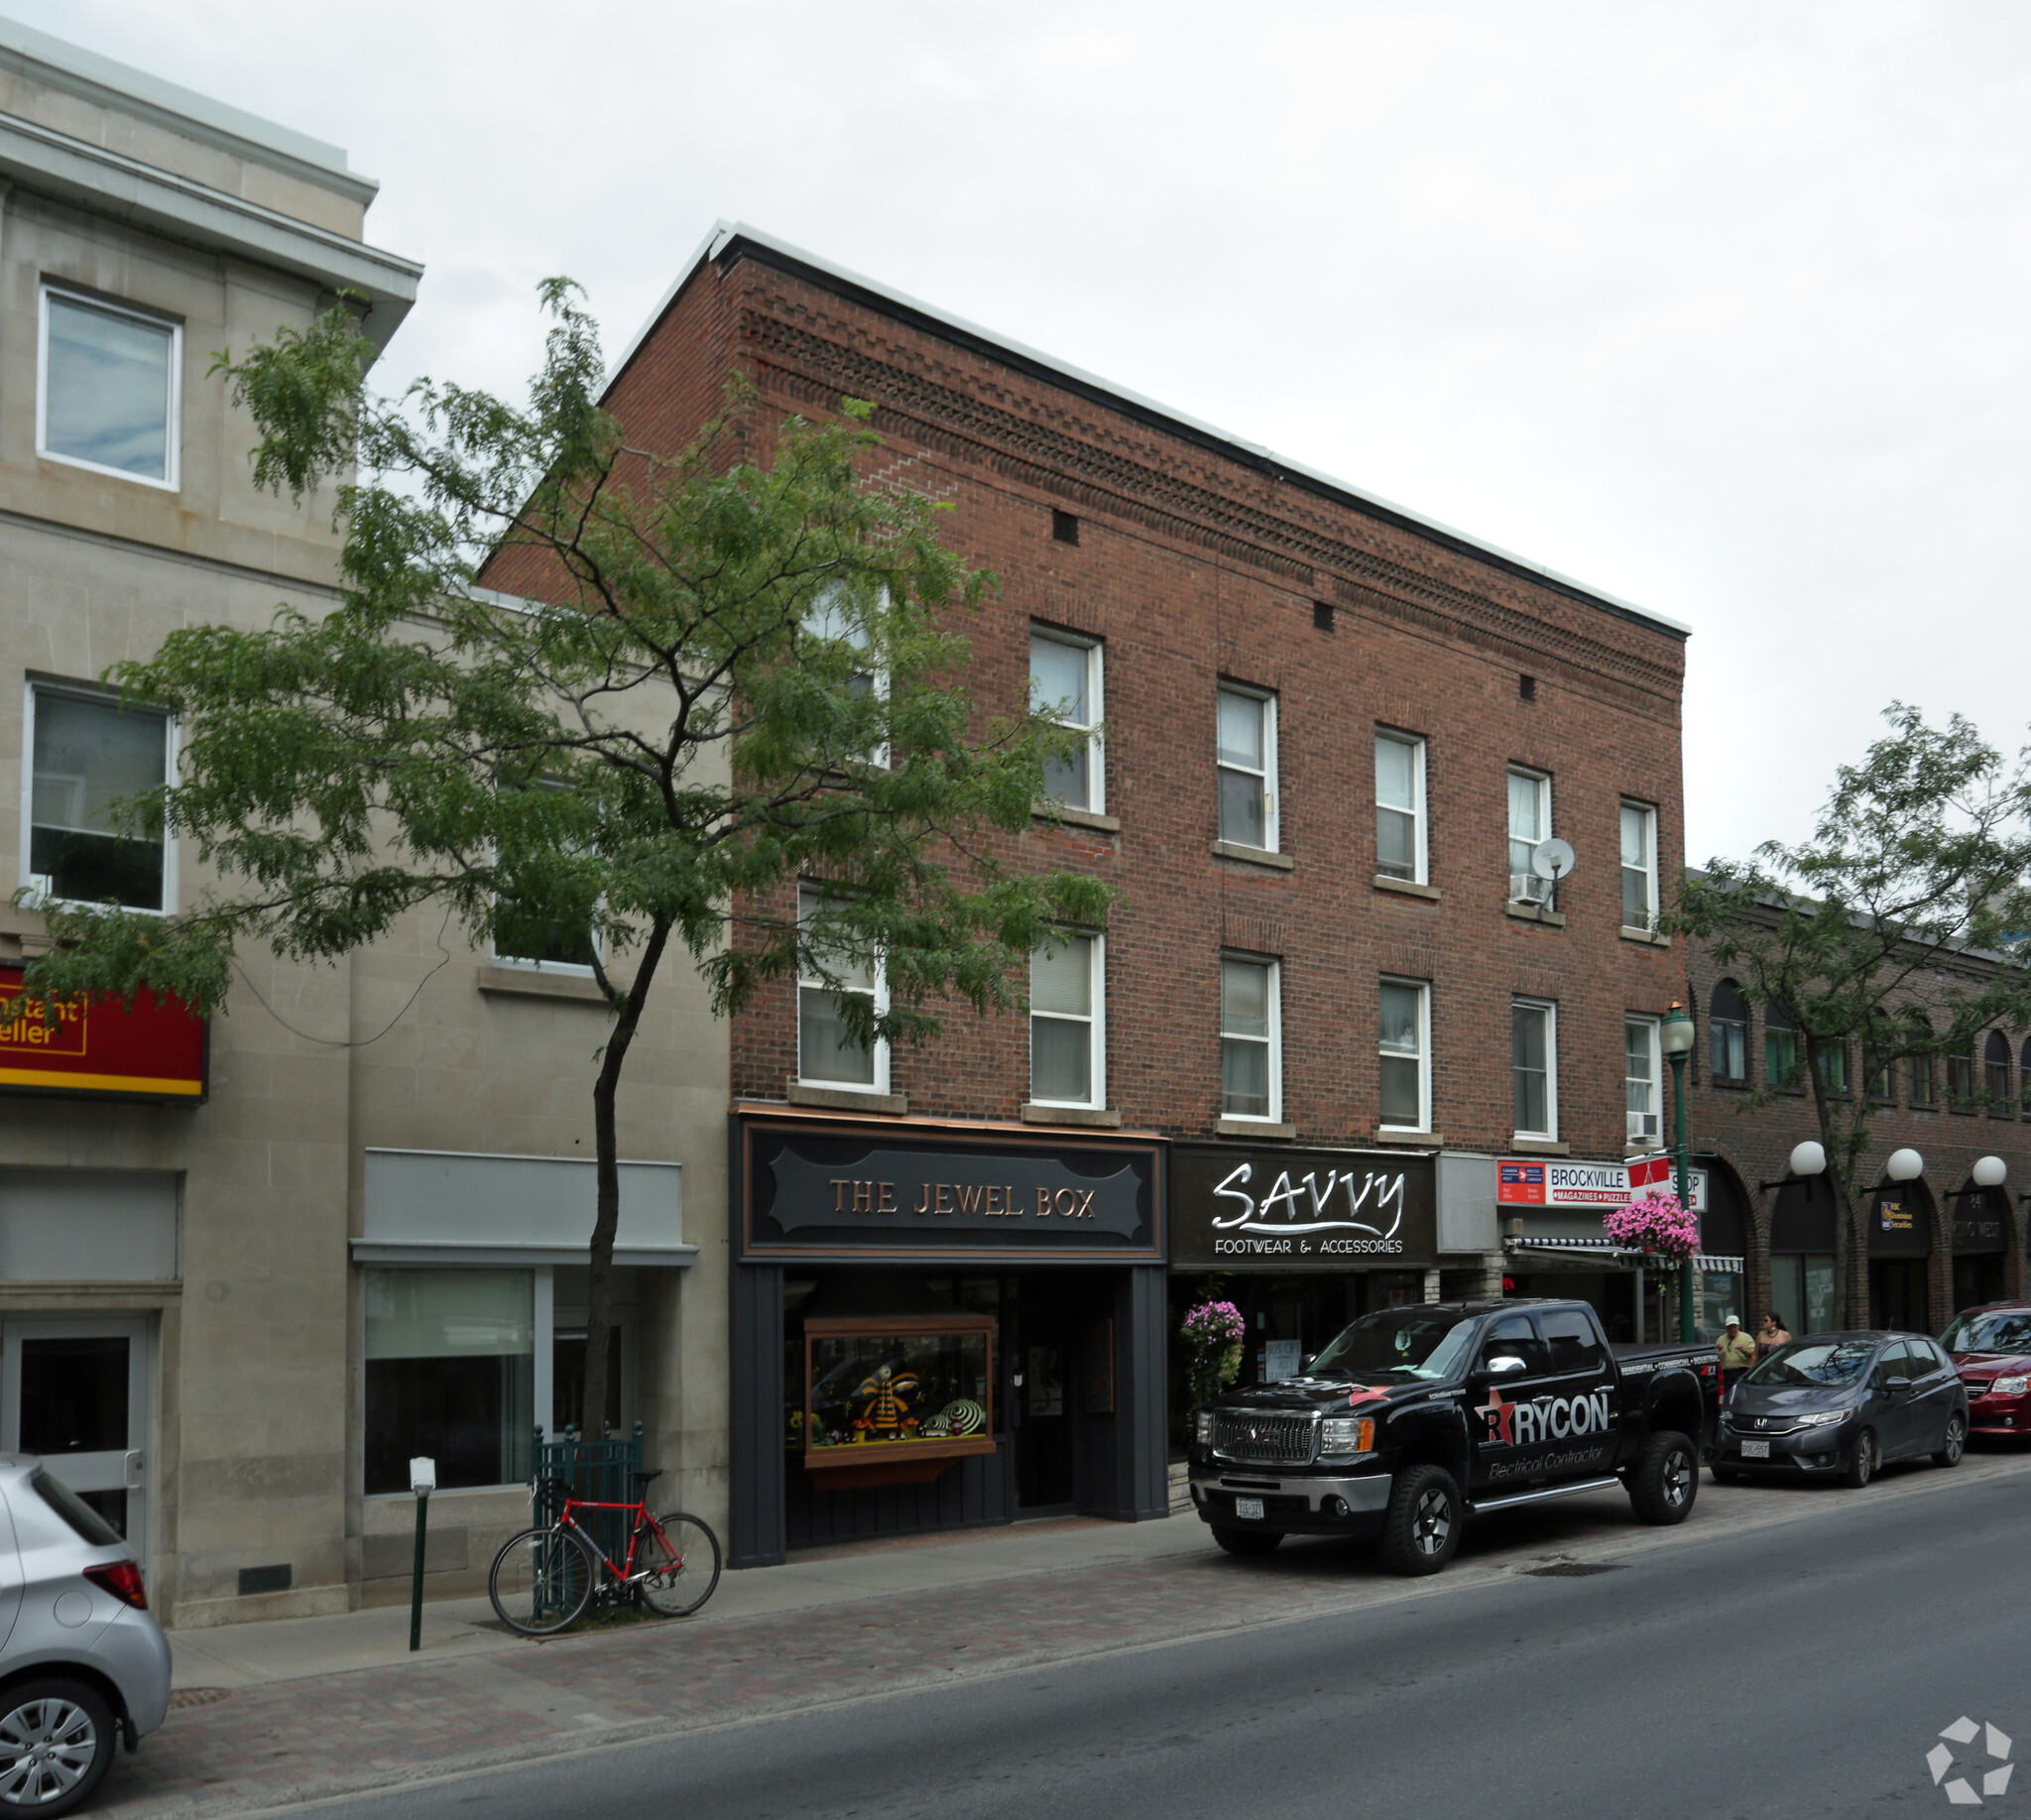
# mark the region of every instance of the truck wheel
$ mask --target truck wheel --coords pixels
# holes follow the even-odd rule
[[[1283,1538],[1281,1532],[1240,1529],[1220,1526],[1213,1526],[1212,1536],[1218,1546],[1230,1554],[1243,1558],[1262,1556],[1274,1551]]]
[[[1878,1443],[1872,1430],[1863,1429],[1856,1435],[1849,1463],[1843,1475],[1843,1483],[1851,1489],[1864,1489],[1873,1479],[1879,1460]]]
[[[1386,1568],[1403,1575],[1429,1575],[1441,1571],[1457,1551],[1464,1515],[1458,1486],[1451,1475],[1436,1465],[1417,1465],[1396,1473],[1378,1544],[1379,1557]]]
[[[1690,1514],[1697,1493],[1699,1465],[1695,1443],[1682,1433],[1668,1431],[1653,1434],[1645,1443],[1628,1478],[1627,1487],[1635,1517],[1644,1522],[1660,1526],[1679,1523]]]

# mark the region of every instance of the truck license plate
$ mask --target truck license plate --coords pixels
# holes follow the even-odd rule
[[[1261,1520],[1264,1517],[1264,1501],[1260,1498],[1238,1496],[1235,1501],[1235,1513],[1238,1518]]]
[[[1770,1455],[1770,1443],[1766,1440],[1745,1440],[1741,1444],[1741,1456],[1746,1459],[1768,1459]]]

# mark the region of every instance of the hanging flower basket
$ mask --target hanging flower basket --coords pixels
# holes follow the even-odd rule
[[[1638,1198],[1603,1216],[1606,1235],[1621,1246],[1664,1259],[1676,1268],[1696,1253],[1700,1240],[1698,1216],[1670,1192]]]
[[[1181,1325],[1180,1336],[1185,1348],[1189,1398],[1193,1407],[1209,1401],[1237,1380],[1240,1372],[1247,1329],[1244,1316],[1236,1305],[1228,1301],[1207,1301],[1190,1308]]]

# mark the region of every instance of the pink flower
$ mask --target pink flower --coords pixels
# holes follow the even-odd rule
[[[1700,1243],[1699,1216],[1680,1202],[1675,1194],[1663,1193],[1637,1199],[1603,1216],[1606,1235],[1622,1246],[1648,1248],[1674,1259],[1683,1259],[1697,1252]]]

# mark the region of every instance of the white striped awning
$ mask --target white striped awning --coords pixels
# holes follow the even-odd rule
[[[1606,1237],[1546,1237],[1524,1236],[1505,1239],[1506,1249],[1540,1253],[1577,1255],[1595,1260],[1631,1266],[1643,1265],[1656,1269],[1672,1268],[1652,1255],[1625,1246]],[[1743,1258],[1695,1253],[1691,1262],[1695,1269],[1716,1274],[1742,1274],[1744,1266]]]
[[[1732,1257],[1703,1254],[1695,1254],[1693,1260],[1695,1268],[1715,1274],[1741,1274],[1744,1271],[1744,1260],[1740,1257]]]

